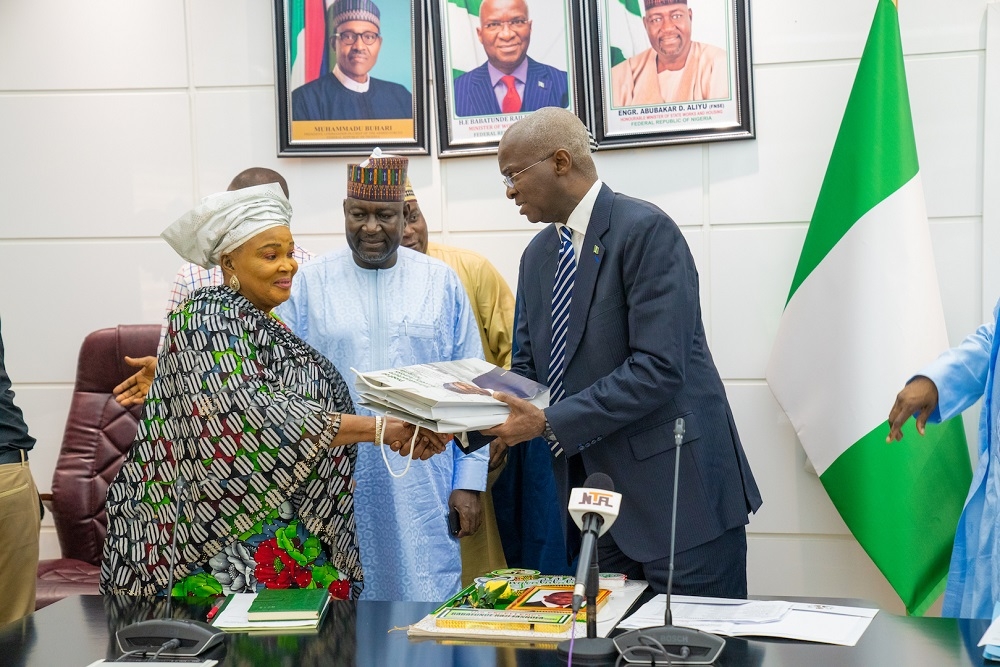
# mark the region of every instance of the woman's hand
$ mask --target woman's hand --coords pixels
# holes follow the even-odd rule
[[[117,386],[112,390],[117,402],[126,407],[143,404],[155,375],[157,361],[156,357],[150,356],[135,359],[126,356],[124,359],[127,364],[140,370]]]
[[[398,452],[402,449],[405,443],[407,446],[407,453],[409,442],[413,435],[414,429],[413,425],[395,418],[385,416],[384,421],[382,442],[390,447],[393,451]]]
[[[383,442],[402,456],[409,456],[415,426],[394,418],[386,417],[384,425]],[[451,434],[437,434],[424,429],[420,429],[414,447],[413,459],[426,460],[435,454],[443,452],[447,443],[451,438]]]

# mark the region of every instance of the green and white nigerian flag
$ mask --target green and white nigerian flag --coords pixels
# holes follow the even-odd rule
[[[479,15],[482,0],[449,0],[447,4],[447,40],[450,46],[451,65],[453,79],[471,70],[485,62],[485,54],[476,34],[476,30],[480,25]]]
[[[793,279],[766,374],[772,392],[788,416],[833,503],[852,532],[912,614],[922,614],[943,591],[957,522],[971,481],[971,467],[961,418],[936,426],[928,425],[925,438],[916,434],[913,420],[908,421],[902,442],[887,444],[888,414],[898,390],[920,368],[948,346],[923,195],[905,76],[897,11],[892,0],[880,0]]]
[[[650,44],[642,19],[641,0],[607,0],[610,59],[611,67],[649,48]]]

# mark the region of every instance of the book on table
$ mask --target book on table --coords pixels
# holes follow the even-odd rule
[[[453,596],[440,607],[409,627],[407,633],[409,637],[514,643],[555,647],[555,642],[582,635],[583,629],[573,627],[572,614],[564,605],[564,595],[551,595],[568,591],[572,596],[572,584],[562,584],[560,580],[573,581],[572,577],[537,576],[530,579],[485,576]],[[613,590],[602,589],[598,598],[597,635],[606,638],[646,587],[645,581],[625,581]],[[512,610],[511,606],[516,598],[523,598],[526,603],[538,599],[540,595],[543,606],[530,606]]]
[[[469,609],[457,607],[443,610],[435,615],[435,626],[442,628],[450,628],[492,630],[510,630],[531,631],[543,633],[559,633],[567,629],[572,623],[572,614],[567,611],[532,610],[527,612],[493,609]]]
[[[312,589],[265,589],[259,592],[248,609],[247,618],[251,622],[264,621],[319,620],[330,600],[329,592],[324,588]]]

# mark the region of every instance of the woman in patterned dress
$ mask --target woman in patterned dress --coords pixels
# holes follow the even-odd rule
[[[164,595],[170,581],[171,539],[176,531],[177,555],[172,579],[174,595],[209,595],[274,588],[327,588],[336,598],[357,598],[364,584],[354,525],[352,475],[359,442],[383,440],[403,455],[408,455],[413,428],[397,420],[357,416],[342,376],[328,360],[289,331],[270,311],[289,297],[292,278],[297,270],[289,226],[291,207],[275,183],[211,195],[162,234],[184,258],[204,266],[221,265],[225,286],[202,288],[170,315],[168,330],[132,448],[107,494],[108,530],[100,576],[103,594]],[[440,437],[422,431],[412,455],[425,459],[445,448]]]

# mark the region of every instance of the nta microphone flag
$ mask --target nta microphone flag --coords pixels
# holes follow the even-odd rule
[[[944,588],[956,526],[971,479],[971,467],[962,423],[959,417],[937,426],[929,424],[922,438],[909,420],[903,441],[887,445],[887,416],[896,394],[913,373],[948,347],[918,164],[903,61],[897,10],[892,0],[880,0],[799,259],[767,369],[767,382],[790,420],[829,495],[851,531],[913,615],[923,613]]]

